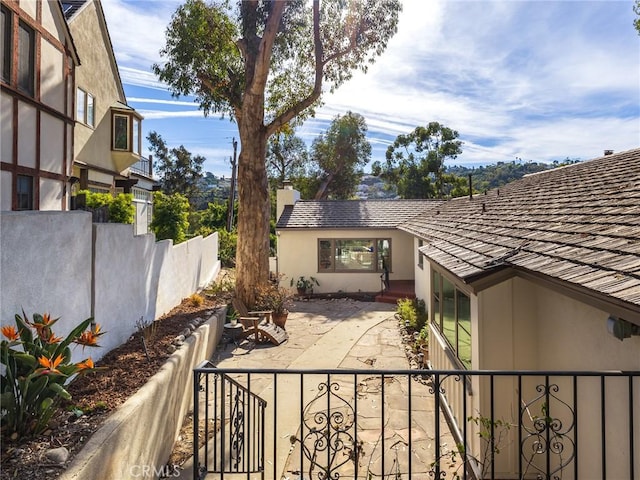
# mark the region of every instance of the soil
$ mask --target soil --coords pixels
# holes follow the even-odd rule
[[[170,312],[154,322],[155,331],[147,330],[146,351],[143,342],[143,335],[139,330],[124,344],[112,350],[95,365],[106,368],[78,378],[70,384],[68,390],[72,397],[71,401],[63,402],[44,433],[34,438],[19,442],[14,439],[2,437],[0,480],[15,480],[54,479],[59,477],[88,439],[104,422],[110,413],[132,396],[152,376],[158,371],[170,355],[172,342],[198,317],[208,319],[223,302],[212,297],[202,296],[203,304],[195,305],[190,299],[186,299]],[[187,420],[169,464],[178,465],[191,456],[193,446],[190,442],[192,435],[192,423]],[[61,466],[50,461],[45,456],[46,451],[63,446],[69,451],[69,458]]]

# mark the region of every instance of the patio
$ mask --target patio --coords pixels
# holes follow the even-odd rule
[[[484,478],[550,478],[559,472],[581,479],[587,471],[599,479],[612,465],[606,443],[615,442],[627,473],[619,478],[632,478],[638,467],[633,452],[638,433],[633,411],[633,396],[639,385],[637,375],[617,373],[479,372],[464,373],[431,371],[427,377],[410,370],[392,305],[344,300],[314,300],[297,304],[286,325],[291,339],[279,347],[245,344],[218,349],[211,368],[196,369],[194,394],[199,406],[195,420],[204,419],[217,434],[198,454],[197,465],[186,464],[180,478],[274,479],[349,478],[357,479],[440,478],[475,478],[479,471]],[[520,396],[513,419],[488,419],[466,410],[452,411],[447,403],[470,395],[471,385],[481,381],[497,387],[504,383],[516,385]],[[600,396],[612,387],[621,393],[615,398],[628,403],[629,424],[612,425],[605,412],[582,412],[591,420],[600,417],[603,425],[602,436],[595,430],[587,442],[578,443],[577,392],[595,388]],[[462,462],[459,446],[461,437],[468,448],[481,453]],[[464,427],[452,434],[445,419],[450,414]],[[578,473],[578,453],[594,466]],[[505,399],[496,397],[489,403],[499,405]],[[601,451],[601,463],[597,456],[585,452]],[[615,437],[608,431],[614,427]]]

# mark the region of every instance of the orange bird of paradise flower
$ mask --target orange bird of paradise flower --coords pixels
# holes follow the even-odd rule
[[[1,329],[2,333],[5,337],[11,341],[14,341],[19,340],[19,333],[14,326],[3,326]]]
[[[89,369],[93,369],[94,367],[94,363],[90,356],[89,358],[77,364],[77,367],[81,370]]]
[[[60,354],[54,359],[50,359],[44,356],[39,357],[38,360],[39,364],[45,369],[42,373],[46,374],[49,373],[54,373],[61,374],[61,372],[57,369],[58,365],[62,362],[64,357]]]
[[[80,337],[75,340],[75,343],[85,346],[98,346],[98,337],[101,335],[100,330],[100,325],[96,325],[93,331],[86,331],[81,334]]]

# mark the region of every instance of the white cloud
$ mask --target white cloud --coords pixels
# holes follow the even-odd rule
[[[638,37],[632,25],[633,13],[629,2],[499,1],[405,0],[397,34],[392,38],[387,49],[366,74],[355,73],[352,80],[324,97],[325,105],[319,109],[316,118],[306,121],[299,133],[308,143],[325,130],[333,118],[350,110],[361,114],[366,118],[375,153],[382,154],[387,142],[431,121],[438,121],[458,131],[465,144],[459,163],[509,161],[515,158],[550,161],[567,157],[593,158],[607,148],[622,150],[640,145],[640,61]],[[184,128],[188,122],[202,120],[204,115],[196,108],[186,109],[191,102],[148,97],[168,97],[166,89],[150,71],[150,64],[160,61],[159,51],[164,44],[164,31],[179,1],[146,1],[103,0],[104,6],[123,81],[126,85],[152,89],[129,99],[148,120],[177,121]],[[197,123],[191,127],[190,141],[197,142],[197,132],[211,142],[220,126],[206,123],[206,131]],[[158,107],[143,110],[146,104]]]

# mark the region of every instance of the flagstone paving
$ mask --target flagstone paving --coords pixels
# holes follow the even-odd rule
[[[278,408],[276,444],[274,451],[274,434],[267,432],[265,452],[277,452],[274,461],[267,459],[264,472],[266,479],[297,480],[317,478],[318,470],[299,472],[296,466],[300,464],[300,414],[301,405],[305,406],[304,418],[313,430],[313,414],[326,410],[326,396],[331,394],[331,412],[341,412],[343,425],[353,423],[353,405],[357,408],[357,428],[352,427],[361,450],[357,468],[357,479],[382,478],[408,478],[410,457],[412,478],[430,478],[428,473],[435,458],[434,425],[435,417],[433,396],[425,382],[411,380],[411,420],[408,411],[409,379],[405,376],[387,376],[382,380],[375,370],[409,370],[409,365],[392,305],[344,299],[297,301],[285,325],[290,339],[280,346],[258,345],[246,342],[236,346],[232,343],[218,349],[212,361],[219,368],[349,369],[372,370],[372,376],[358,375],[355,386],[353,375],[332,375],[332,393],[325,392],[326,375],[305,377],[303,387],[298,376],[279,375],[275,389],[272,376],[251,375],[251,388],[273,406],[276,394]],[[339,478],[355,478],[356,463],[350,459],[346,456],[333,462],[344,463],[339,470]],[[441,441],[449,446],[456,445],[441,414],[440,425]],[[180,478],[191,478],[191,465],[188,461]],[[267,407],[266,426],[273,425],[273,412]],[[321,396],[323,404],[317,405],[313,399]],[[287,439],[291,436],[299,439],[292,445]],[[237,476],[225,474],[224,478],[233,479]],[[307,470],[309,462],[303,454]],[[410,456],[408,451],[409,440],[411,444]],[[248,478],[245,473],[237,478]]]

